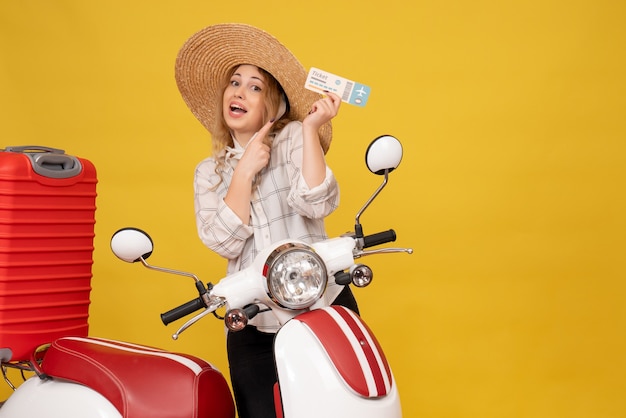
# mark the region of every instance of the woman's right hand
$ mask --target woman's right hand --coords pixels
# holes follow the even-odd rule
[[[274,121],[274,119],[265,124],[250,140],[246,146],[243,154],[237,166],[236,170],[245,170],[245,175],[248,176],[251,181],[258,172],[260,172],[269,163],[270,153],[270,148],[269,141],[266,140]]]
[[[265,140],[273,124],[273,120],[262,127],[249,141],[241,158],[237,164],[229,187],[225,197],[224,201],[241,220],[245,224],[249,224],[250,216],[250,206],[252,191],[252,185],[257,174],[268,164],[270,157],[270,145],[266,144]]]

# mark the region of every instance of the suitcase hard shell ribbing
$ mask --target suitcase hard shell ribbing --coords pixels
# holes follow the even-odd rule
[[[36,347],[65,335],[86,336],[88,332],[88,314],[91,287],[96,200],[96,171],[94,165],[86,159],[66,155],[63,150],[38,146],[6,147],[0,151],[0,348],[11,348],[13,361],[27,360]]]

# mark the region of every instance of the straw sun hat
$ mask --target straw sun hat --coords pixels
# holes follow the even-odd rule
[[[249,25],[232,23],[212,25],[201,30],[188,39],[179,52],[175,66],[175,76],[178,88],[184,100],[192,112],[207,130],[212,133],[219,118],[217,104],[221,98],[216,97],[220,92],[220,85],[228,71],[234,67],[243,64],[251,64],[266,70],[277,80],[287,95],[289,106],[288,118],[302,121],[310,110],[313,103],[319,99],[320,95],[304,88],[307,72],[294,55],[274,37],[264,31]],[[320,141],[325,153],[330,145],[332,133],[331,122],[320,127]]]

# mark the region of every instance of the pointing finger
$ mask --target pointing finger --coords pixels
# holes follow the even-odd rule
[[[256,132],[250,140],[249,142],[251,142],[257,138],[265,138],[269,132],[272,126],[276,119],[272,119],[266,123],[260,130]]]

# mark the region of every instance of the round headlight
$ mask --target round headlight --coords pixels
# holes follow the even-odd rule
[[[326,268],[322,259],[311,247],[298,243],[289,243],[280,246],[274,250],[266,260],[264,268],[264,275],[267,280],[268,293],[272,300],[282,307],[295,310],[304,309],[314,304],[322,295],[326,288],[328,278]]]

